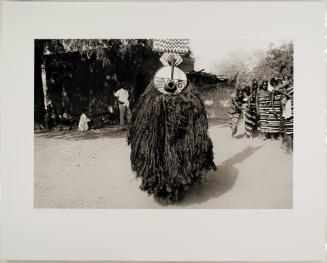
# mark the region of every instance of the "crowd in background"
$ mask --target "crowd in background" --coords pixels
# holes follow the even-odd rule
[[[70,113],[69,109],[67,109],[63,108],[61,112],[58,112],[58,111],[54,106],[50,104],[45,111],[44,120],[45,129],[47,130],[51,130],[56,128],[57,127],[66,127],[70,129],[77,124],[77,118]]]
[[[249,138],[258,137],[264,140],[270,139],[273,140],[281,140],[281,144],[286,152],[292,152],[293,148],[293,78],[284,76],[283,79],[273,78],[269,81],[263,80],[260,85],[256,79],[253,79],[251,85],[246,85],[242,88],[237,88],[235,96],[232,97],[229,112],[229,122],[232,132],[232,137],[235,138],[240,124],[240,120],[244,117],[244,137]],[[85,131],[96,127],[94,120],[96,116],[90,116],[86,109],[81,112],[80,116],[73,116],[68,109],[62,109],[61,114],[50,104],[45,114],[44,121],[46,131],[58,128],[61,129],[71,129],[76,126],[81,131]],[[112,124],[114,112],[119,115],[120,126],[124,131],[130,121],[131,115],[129,105],[129,95],[127,90],[122,87],[114,95],[118,113],[112,109],[111,111],[105,108],[103,113],[99,116],[100,126],[107,124]]]
[[[126,130],[126,128],[131,119],[131,115],[129,99],[129,93],[125,85],[115,92],[114,96],[115,100],[115,107],[111,106],[105,107],[102,113],[97,115],[90,115],[88,109],[83,109],[79,116],[75,116],[71,114],[69,108],[63,108],[59,114],[55,107],[51,104],[49,104],[46,110],[44,117],[44,127],[46,131],[53,130],[61,130],[72,129],[75,127],[77,127],[79,131],[86,131],[92,128],[98,128],[103,126],[107,124],[114,124],[117,116],[115,115],[119,115],[119,122],[122,130]]]
[[[292,77],[288,77],[284,76],[283,79],[273,78],[269,81],[265,80],[259,85],[256,79],[253,79],[251,85],[246,86],[242,89],[237,89],[235,96],[231,98],[231,103],[229,113],[229,122],[232,132],[232,137],[235,138],[237,133],[238,127],[241,118],[244,118],[245,132],[244,137],[249,138],[258,137],[264,140],[270,139],[273,140],[281,140],[281,145],[288,153],[293,151],[293,81]]]

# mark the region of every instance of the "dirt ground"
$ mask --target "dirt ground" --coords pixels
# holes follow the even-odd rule
[[[105,128],[81,133],[77,131],[63,131],[35,134],[35,208],[42,208],[184,208],[192,209],[197,208],[249,209],[254,208],[292,208],[292,183],[293,179],[292,164],[292,155],[284,153],[280,146],[280,141],[262,140],[258,138],[248,139],[244,138],[232,139],[229,127],[225,124],[211,122],[209,132],[214,144],[215,161],[219,169],[215,172],[209,171],[206,183],[194,187],[182,201],[175,204],[165,205],[159,203],[139,189],[140,181],[131,170],[129,157],[130,149],[126,142],[126,133],[121,131],[117,128]],[[242,124],[239,133],[243,133]]]

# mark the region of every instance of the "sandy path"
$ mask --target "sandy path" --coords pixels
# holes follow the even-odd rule
[[[231,139],[229,128],[223,125],[212,125],[209,130],[214,145],[215,161],[218,166],[218,172],[209,172],[207,182],[200,186],[196,186],[183,201],[175,205],[164,206],[159,204],[150,196],[138,189],[140,183],[131,171],[129,157],[130,150],[126,143],[125,134],[108,128],[81,134],[75,131],[35,135],[35,207],[44,208],[292,208],[292,155],[287,155],[280,149],[280,141],[263,141],[259,139]]]

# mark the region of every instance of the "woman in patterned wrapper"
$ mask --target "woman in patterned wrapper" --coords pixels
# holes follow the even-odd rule
[[[293,83],[291,80],[286,90],[287,94],[288,94],[289,98],[286,103],[285,108],[285,127],[286,145],[286,152],[290,153],[291,152],[293,151],[293,132],[294,112],[294,107]]]
[[[264,80],[263,80],[257,95],[258,99],[257,100],[257,109],[259,114],[260,130],[261,134],[260,134],[264,141],[268,138],[269,129],[268,126],[268,117],[270,112],[271,106],[271,94],[268,90],[268,81]]]
[[[136,172],[136,176],[142,179],[140,188],[160,201],[169,202],[175,202],[183,198],[191,187],[195,184],[204,182],[207,170],[216,169],[213,159],[213,145],[208,133],[208,122],[205,108],[199,93],[187,79],[185,73],[176,66],[173,70],[173,77],[171,77],[171,66],[167,66],[158,70],[153,79],[139,99],[136,106],[133,110],[131,122],[128,131],[128,142],[131,147],[131,160],[132,170]]]
[[[246,87],[245,91],[248,97],[246,110],[244,115],[245,119],[245,134],[246,138],[254,137],[253,136],[256,131],[257,121],[256,101],[257,97],[257,86],[255,78],[252,83],[252,87],[248,86]]]
[[[277,86],[275,90],[275,92],[279,93],[281,97],[281,109],[282,113],[281,116],[281,120],[282,148],[285,144],[286,148],[286,152],[290,153],[293,149],[293,84],[292,77],[288,77],[290,78],[287,80],[281,81]]]
[[[242,105],[244,98],[244,97],[241,90],[240,89],[236,89],[236,93],[234,97],[231,98],[229,112],[228,111],[229,119],[229,125],[232,131],[232,137],[234,138],[237,132],[238,124],[242,114]]]
[[[281,95],[277,90],[277,86],[281,84],[281,80],[273,78],[272,78],[270,82],[271,88],[272,86],[271,97],[271,101],[269,106],[270,106],[268,117],[268,132],[271,139],[271,140],[275,140],[278,139],[280,133],[281,123]]]

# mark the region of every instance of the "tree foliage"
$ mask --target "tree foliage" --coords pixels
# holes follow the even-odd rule
[[[35,40],[35,103],[37,105],[35,116],[37,120],[42,120],[42,116],[37,118],[42,107],[44,108],[41,75],[41,64],[45,64],[46,68],[47,82],[48,89],[47,94],[53,105],[59,111],[64,107],[69,107],[73,112],[77,114],[84,108],[88,108],[92,114],[102,112],[107,107],[113,105],[113,94],[121,85],[130,90],[132,104],[141,94],[150,80],[151,77],[159,66],[159,54],[152,52],[152,41],[147,39],[123,39],[60,39],[58,40]]]
[[[258,64],[251,73],[252,77],[256,77],[259,81],[264,79],[268,80],[273,77],[278,78],[282,78],[284,75],[288,76],[293,75],[293,55],[294,51],[292,42],[284,44],[278,47],[270,47],[267,52],[265,57]]]
[[[289,42],[276,47],[271,44],[266,51],[260,50],[256,50],[252,52],[248,52],[241,50],[231,52],[226,58],[226,59],[217,64],[216,71],[219,74],[229,75],[232,79],[237,73],[237,79],[240,86],[242,87],[249,84],[254,77],[260,81],[264,80],[268,80],[273,77],[277,78],[281,78],[285,75],[293,75],[293,43]]]

